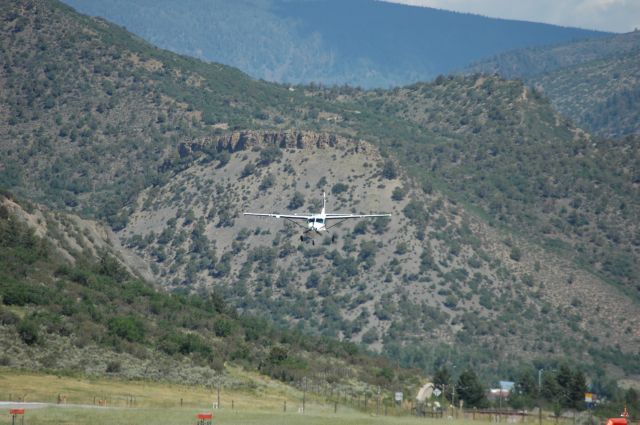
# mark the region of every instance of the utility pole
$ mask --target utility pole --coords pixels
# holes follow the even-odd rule
[[[303,377],[303,391],[302,410],[303,415],[305,412],[306,394],[306,377]]]
[[[539,425],[542,425],[542,416],[541,395],[541,381],[542,373],[544,369],[539,369],[538,372],[538,398],[539,418]]]

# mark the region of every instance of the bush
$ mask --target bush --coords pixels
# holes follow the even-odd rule
[[[345,192],[349,189],[348,185],[347,185],[343,183],[335,183],[337,184],[333,185],[331,190],[332,194],[337,195],[338,195]]]
[[[297,209],[303,206],[305,202],[305,199],[303,194],[297,191],[296,191],[290,201],[288,207],[291,210]]]
[[[272,173],[268,173],[263,179],[260,185],[259,186],[259,190],[264,191],[274,186],[275,182],[275,177]]]
[[[119,361],[111,361],[107,363],[106,369],[106,373],[120,373],[121,371],[121,362]]]
[[[510,258],[515,261],[520,261],[520,260],[522,257],[522,251],[517,247],[512,247],[510,253]]]
[[[320,274],[316,271],[313,271],[308,277],[306,283],[306,287],[310,289],[312,288],[316,288],[320,282],[321,278]]]
[[[395,201],[399,201],[403,200],[407,192],[403,187],[399,186],[393,190],[391,198]]]
[[[276,146],[268,146],[270,147],[263,148],[260,153],[259,165],[266,166],[279,159],[282,155],[281,150]]]
[[[17,328],[18,333],[21,338],[26,344],[31,345],[35,344],[40,342],[39,327],[37,323],[31,319],[25,319],[20,322]]]
[[[166,353],[171,355],[179,353],[185,355],[197,352],[207,355],[211,353],[211,349],[204,339],[197,334],[191,333],[172,332],[164,337],[160,340],[159,348]]]
[[[132,342],[136,342],[140,343],[144,341],[146,330],[144,324],[140,318],[133,316],[123,316],[119,317],[116,317],[110,320],[108,325],[110,332],[114,335]]]
[[[256,165],[253,163],[247,163],[243,169],[241,173],[241,178],[245,178],[251,175],[255,172],[256,168]]]
[[[221,337],[226,337],[231,334],[233,329],[232,322],[226,319],[222,318],[214,321],[214,332],[216,336]]]
[[[383,165],[382,176],[387,179],[391,180],[396,178],[398,174],[397,175],[397,170],[395,165],[393,161],[389,159],[387,159]]]

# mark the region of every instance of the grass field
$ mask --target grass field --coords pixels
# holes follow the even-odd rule
[[[79,377],[32,373],[0,368],[0,400],[57,403],[59,394],[66,396],[66,404],[42,408],[26,408],[25,425],[52,424],[79,425],[83,424],[100,425],[165,425],[196,424],[196,413],[212,411],[212,403],[217,402],[217,387],[189,386],[159,382],[126,381],[115,379]],[[307,425],[329,424],[334,425],[398,425],[402,424],[443,425],[481,424],[488,422],[474,421],[418,418],[407,415],[409,410],[389,411],[389,416],[372,414],[364,412],[339,404],[336,413],[333,405],[307,393],[305,414],[299,412],[302,402],[302,393],[295,389],[260,375],[232,368],[226,372],[253,384],[239,389],[231,390],[222,388],[220,394],[221,409],[214,409],[214,424]],[[7,409],[0,410],[0,425],[12,423]],[[95,406],[98,400],[106,400],[106,407]],[[370,411],[376,408],[370,404]],[[285,400],[287,409],[284,413]],[[89,405],[84,407],[74,405]]]
[[[83,424],[100,425],[140,425],[144,424],[163,425],[196,424],[196,415],[200,410],[191,408],[151,409],[124,408],[100,409],[55,408],[29,410],[24,422],[29,425],[50,425],[54,424],[77,425]],[[225,409],[215,411],[213,424],[262,425],[318,425],[322,424],[343,425],[362,425],[366,424],[381,425],[419,424],[426,425],[446,424],[451,425],[462,425],[464,421],[451,421],[439,419],[428,419],[405,416],[406,417],[375,416],[353,411],[334,412],[316,410],[312,407],[303,415],[296,412],[240,411],[233,411]],[[10,423],[10,416],[4,412],[0,417],[0,423]]]
[[[98,400],[106,400],[107,407],[127,407],[150,408],[195,407],[210,406],[217,401],[216,379],[212,378],[211,386],[189,386],[165,382],[131,381],[116,379],[65,376],[23,372],[0,368],[0,400],[10,401],[42,402],[57,403],[59,395],[65,395],[67,404],[97,404]],[[239,389],[220,388],[220,407],[231,407],[232,402],[236,410],[248,408],[255,410],[272,410],[281,409],[285,401],[293,407],[303,396],[296,390],[279,382],[257,374],[250,374],[237,369],[228,369],[236,378],[240,378],[252,384],[243,386]]]

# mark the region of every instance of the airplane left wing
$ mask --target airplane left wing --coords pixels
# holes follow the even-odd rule
[[[274,214],[268,213],[258,213],[244,212],[243,215],[254,216],[275,217],[273,218],[295,219],[307,220],[308,219],[312,217],[311,215],[289,215],[273,213]]]

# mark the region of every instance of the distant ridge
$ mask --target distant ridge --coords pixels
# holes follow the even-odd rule
[[[513,49],[554,44],[604,36],[608,33],[536,23],[490,18],[469,14],[369,0],[354,0],[346,2],[337,0],[307,1],[273,0],[252,0],[236,2],[192,0],[180,2],[137,0],[127,1],[65,0],[81,12],[103,17],[124,26],[152,43],[172,51],[234,66],[257,78],[279,82],[300,83],[345,84],[369,88],[393,86],[428,80],[466,66],[472,62]]]
[[[520,49],[504,53],[475,63],[464,71],[468,73],[500,74],[503,78],[521,79],[540,90],[550,99],[556,109],[573,120],[579,125],[597,134],[609,137],[617,137],[640,133],[640,58],[640,30],[629,33],[567,43],[546,47]]]

